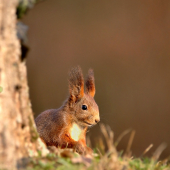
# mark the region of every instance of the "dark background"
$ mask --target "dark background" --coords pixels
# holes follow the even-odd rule
[[[89,67],[94,69],[96,84],[96,94],[95,99],[99,106],[101,118],[101,122],[110,125],[115,134],[116,139],[125,129],[132,128],[136,130],[136,134],[132,146],[132,150],[135,155],[141,155],[144,150],[153,142],[154,146],[150,153],[151,155],[163,141],[170,145],[170,46],[170,0],[144,0],[96,1],[92,0],[88,1],[76,0],[72,1],[68,0],[47,0],[40,3],[27,13],[23,20],[29,27],[28,38],[28,44],[31,49],[27,58],[28,76],[32,105],[36,116],[43,111],[50,108],[59,108],[68,95],[68,86],[67,82],[68,72],[71,67],[81,65],[85,76]],[[101,134],[99,126],[95,126],[89,133],[93,143]],[[127,145],[129,136],[126,136],[119,145],[119,149],[125,149]],[[170,155],[170,146],[163,152],[165,157]]]

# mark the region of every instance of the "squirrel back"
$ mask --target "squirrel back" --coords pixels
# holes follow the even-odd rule
[[[86,146],[86,132],[88,128],[96,124],[100,121],[99,112],[98,106],[94,100],[95,90],[94,77],[93,70],[89,69],[88,75],[85,82],[85,91],[84,88],[84,81],[81,69],[79,66],[72,69],[69,73],[69,97],[59,109],[53,109],[47,110],[41,113],[35,120],[38,132],[41,138],[47,146],[54,146],[62,148],[73,148],[77,153],[84,154],[91,153],[92,151],[90,148]]]

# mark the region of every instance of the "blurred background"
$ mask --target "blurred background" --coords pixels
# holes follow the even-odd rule
[[[23,22],[29,26],[28,37],[28,43],[30,50],[27,58],[28,74],[28,78],[30,89],[30,95],[35,117],[43,111],[50,108],[59,108],[68,95],[68,83],[67,85],[68,72],[70,68],[79,65],[81,66],[85,76],[89,68],[94,68],[96,87],[96,94],[95,99],[99,106],[101,118],[101,122],[110,126],[114,132],[115,139],[124,131],[132,127],[136,132],[132,147],[132,151],[134,155],[139,156],[152,142],[154,146],[149,152],[150,156],[163,141],[169,145],[163,153],[165,157],[170,155],[170,53],[170,0],[159,0],[132,0],[128,1],[124,0],[117,1],[113,0],[108,1],[56,0],[46,0],[37,5],[23,18]],[[94,147],[96,141],[101,135],[99,126],[95,126],[88,132]],[[118,147],[119,150],[125,150],[130,136],[126,135],[121,141]]]

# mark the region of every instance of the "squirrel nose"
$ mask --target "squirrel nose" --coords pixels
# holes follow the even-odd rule
[[[100,120],[101,119],[95,119],[95,123],[97,124]]]

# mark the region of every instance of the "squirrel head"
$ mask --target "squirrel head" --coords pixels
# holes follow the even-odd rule
[[[89,127],[94,125],[98,123],[100,121],[98,105],[96,103],[94,99],[95,91],[94,74],[92,69],[89,69],[87,77],[85,83],[85,91],[84,88],[84,81],[82,71],[80,67],[78,66],[74,68],[69,72],[69,101],[68,99],[69,106],[69,110],[71,111],[74,121],[81,126],[85,127]]]

